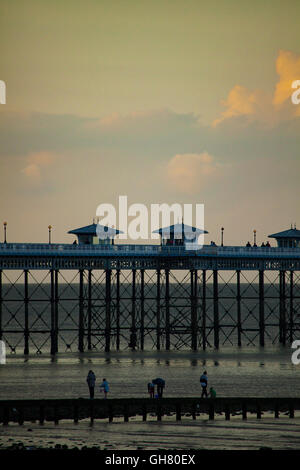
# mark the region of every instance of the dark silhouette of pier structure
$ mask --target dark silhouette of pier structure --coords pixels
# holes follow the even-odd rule
[[[6,342],[7,352],[41,353],[46,350],[52,354],[68,351],[107,351],[124,349],[141,350],[149,349],[164,350],[204,350],[208,348],[219,348],[227,344],[235,346],[264,346],[268,344],[291,344],[300,330],[299,311],[300,285],[300,231],[295,228],[272,235],[277,241],[278,247],[204,245],[202,249],[197,249],[185,240],[175,240],[174,233],[159,245],[125,245],[113,243],[113,239],[118,231],[110,229],[110,237],[95,244],[96,223],[70,232],[78,236],[78,243],[64,244],[47,244],[0,243],[0,338]],[[66,272],[72,273],[73,279],[68,281]],[[11,279],[13,271],[16,279]]]

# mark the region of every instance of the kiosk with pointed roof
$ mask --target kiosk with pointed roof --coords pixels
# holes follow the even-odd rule
[[[198,238],[202,234],[207,234],[208,232],[204,230],[194,227],[187,225],[183,223],[179,223],[166,227],[157,229],[152,233],[158,233],[161,238],[161,246],[183,246],[187,243],[193,243],[197,244]]]
[[[279,247],[286,248],[299,248],[300,246],[300,230],[296,230],[296,225],[294,225],[294,229],[291,224],[291,228],[287,230],[273,234],[268,236],[270,238],[275,238]]]
[[[117,229],[111,228],[107,226],[104,226],[100,224],[93,223],[93,224],[76,229],[68,231],[69,234],[75,234],[78,238],[78,244],[83,245],[81,244],[95,245],[99,244],[104,245],[114,245],[114,237],[119,234],[124,232]]]

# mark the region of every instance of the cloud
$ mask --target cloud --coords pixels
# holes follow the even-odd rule
[[[279,80],[276,86],[273,99],[273,105],[281,105],[285,102],[290,99],[292,90],[291,85],[294,80],[300,80],[300,55],[297,55],[290,51],[280,50],[276,62],[276,71],[279,76]]]
[[[40,184],[42,181],[42,177],[44,173],[44,169],[52,164],[56,158],[55,154],[48,152],[43,151],[36,153],[32,153],[26,157],[27,166],[20,171],[26,176],[26,178],[35,184]]]
[[[276,62],[276,70],[279,76],[279,80],[276,86],[273,94],[260,90],[251,90],[241,85],[235,85],[230,91],[226,100],[224,100],[220,103],[226,108],[221,114],[212,124],[214,128],[228,119],[239,118],[246,118],[244,122],[248,123],[256,121],[268,126],[273,126],[284,120],[289,120],[299,115],[300,108],[291,103],[291,97],[293,90],[291,86],[293,81],[300,78],[300,56],[288,51],[280,50]]]
[[[187,194],[192,194],[200,191],[217,172],[218,166],[211,155],[206,152],[198,154],[194,153],[188,154],[178,154],[171,158],[167,164],[166,171],[166,177],[169,184],[175,186],[177,190]]]
[[[213,122],[213,127],[215,127],[219,124],[227,119],[244,116],[253,121],[258,119],[262,121],[267,122],[272,116],[271,105],[270,101],[271,97],[261,90],[257,90],[251,91],[240,85],[235,85],[229,93],[227,99],[222,101],[222,105],[227,108],[221,115],[222,116]]]

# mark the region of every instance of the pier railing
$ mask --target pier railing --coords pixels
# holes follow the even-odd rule
[[[0,255],[55,255],[71,255],[76,256],[80,255],[97,256],[139,255],[184,256],[211,256],[232,257],[236,256],[255,257],[287,257],[300,258],[300,248],[261,247],[225,246],[221,247],[208,245],[201,247],[191,243],[184,246],[177,246],[130,244],[100,245],[84,245],[62,244],[32,243],[0,243]]]
[[[66,399],[32,400],[0,400],[0,421],[3,425],[7,425],[11,422],[17,422],[21,425],[28,421],[38,421],[42,426],[46,420],[58,425],[60,420],[72,420],[76,423],[83,419],[90,419],[91,424],[97,419],[107,419],[110,423],[115,418],[123,418],[126,423],[130,417],[139,416],[145,421],[150,417],[161,421],[165,416],[172,417],[178,421],[187,417],[195,420],[202,415],[207,416],[210,420],[214,419],[216,414],[223,416],[227,421],[233,416],[240,415],[243,420],[252,415],[260,420],[265,412],[272,412],[275,419],[279,418],[280,414],[290,418],[294,418],[295,412],[300,410],[300,398],[290,398],[228,397],[219,397],[215,399],[205,399],[191,397],[150,399],[142,398],[108,399]]]

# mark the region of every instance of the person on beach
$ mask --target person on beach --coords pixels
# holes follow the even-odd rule
[[[216,399],[216,392],[213,387],[210,387],[210,389],[209,396],[214,399],[215,397]]]
[[[149,382],[148,385],[148,391],[150,398],[154,398],[155,389],[155,385],[153,383]]]
[[[96,379],[94,372],[91,369],[88,373],[87,378],[86,380],[89,388],[90,395],[90,399],[93,399],[94,397],[94,391]]]
[[[206,397],[208,397],[207,388],[208,379],[207,378],[207,373],[208,372],[204,371],[200,378],[200,384],[202,388],[202,391],[201,398]]]
[[[103,378],[103,381],[101,385],[100,386],[100,391],[104,391],[104,396],[105,400],[107,398],[107,394],[109,391],[109,385],[106,379],[107,378]]]
[[[165,383],[164,379],[160,378],[157,378],[152,380],[152,384],[157,385],[157,392],[158,398],[162,398],[163,394],[163,390],[165,387]]]

